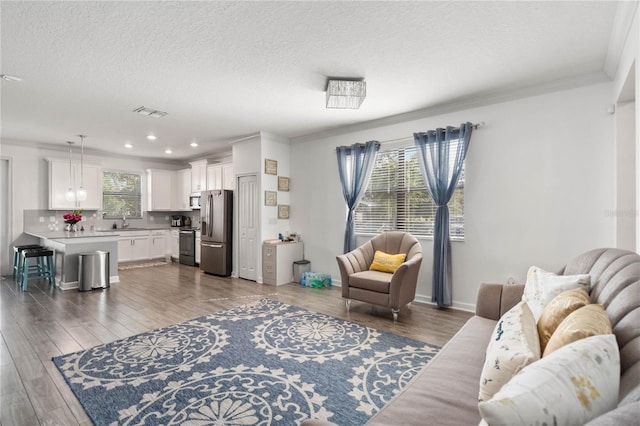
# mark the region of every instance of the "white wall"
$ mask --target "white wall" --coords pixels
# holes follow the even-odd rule
[[[480,282],[506,282],[511,275],[519,282],[524,281],[528,267],[534,265],[553,271],[560,269],[571,257],[596,247],[611,246],[615,243],[615,220],[606,213],[615,207],[615,142],[613,138],[614,118],[606,112],[611,98],[612,84],[605,83],[477,108],[305,142],[296,142],[291,145],[292,203],[296,210],[290,225],[302,234],[307,258],[311,261],[313,271],[329,273],[340,279],[335,257],[342,252],[344,227],[346,213],[338,176],[335,147],[374,139],[382,142],[411,136],[415,132],[465,122],[486,122],[486,126],[474,131],[466,163],[465,202],[465,242],[452,242],[453,262],[453,292],[454,306],[472,310]],[[425,238],[422,242],[425,254],[418,286],[418,301],[431,300],[432,241]]]

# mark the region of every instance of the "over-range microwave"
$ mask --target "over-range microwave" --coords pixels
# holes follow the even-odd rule
[[[200,203],[201,197],[200,193],[194,193],[196,194],[192,194],[189,198],[189,202],[190,208],[195,209],[200,209]]]

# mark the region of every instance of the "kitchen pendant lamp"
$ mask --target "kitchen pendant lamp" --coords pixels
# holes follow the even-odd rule
[[[69,145],[69,187],[66,193],[65,192],[65,197],[66,201],[70,201],[71,202],[76,200],[76,194],[72,186],[72,158],[71,160],[72,151],[71,147],[75,143],[71,141],[66,141]]]
[[[78,201],[85,201],[87,198],[87,192],[85,188],[83,186],[83,142],[86,135],[77,135],[80,137],[81,141],[81,145],[80,168],[80,186],[76,193],[76,197]]]

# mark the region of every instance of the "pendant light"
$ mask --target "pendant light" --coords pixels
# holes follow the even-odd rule
[[[83,186],[83,142],[86,135],[78,135],[81,139],[81,145],[80,168],[80,186],[76,193],[76,197],[78,201],[83,201],[87,199],[87,192],[85,188]]]
[[[65,197],[66,201],[72,202],[76,200],[76,194],[72,186],[72,164],[71,160],[72,150],[71,148],[74,143],[75,142],[69,141],[66,142],[69,144],[69,187],[66,193],[65,192]]]

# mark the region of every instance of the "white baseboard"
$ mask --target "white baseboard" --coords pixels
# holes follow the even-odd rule
[[[458,310],[470,312],[475,313],[475,305],[466,303],[458,302],[454,300],[450,308]],[[431,296],[420,295],[416,295],[414,301],[419,303],[428,304],[426,305],[436,306],[436,303],[431,302]]]
[[[59,280],[56,281],[56,286],[60,289],[64,291],[78,289],[79,285],[79,281],[63,282]],[[118,283],[120,282],[119,278],[119,274],[115,276],[111,276],[109,277],[110,281],[110,284]]]

